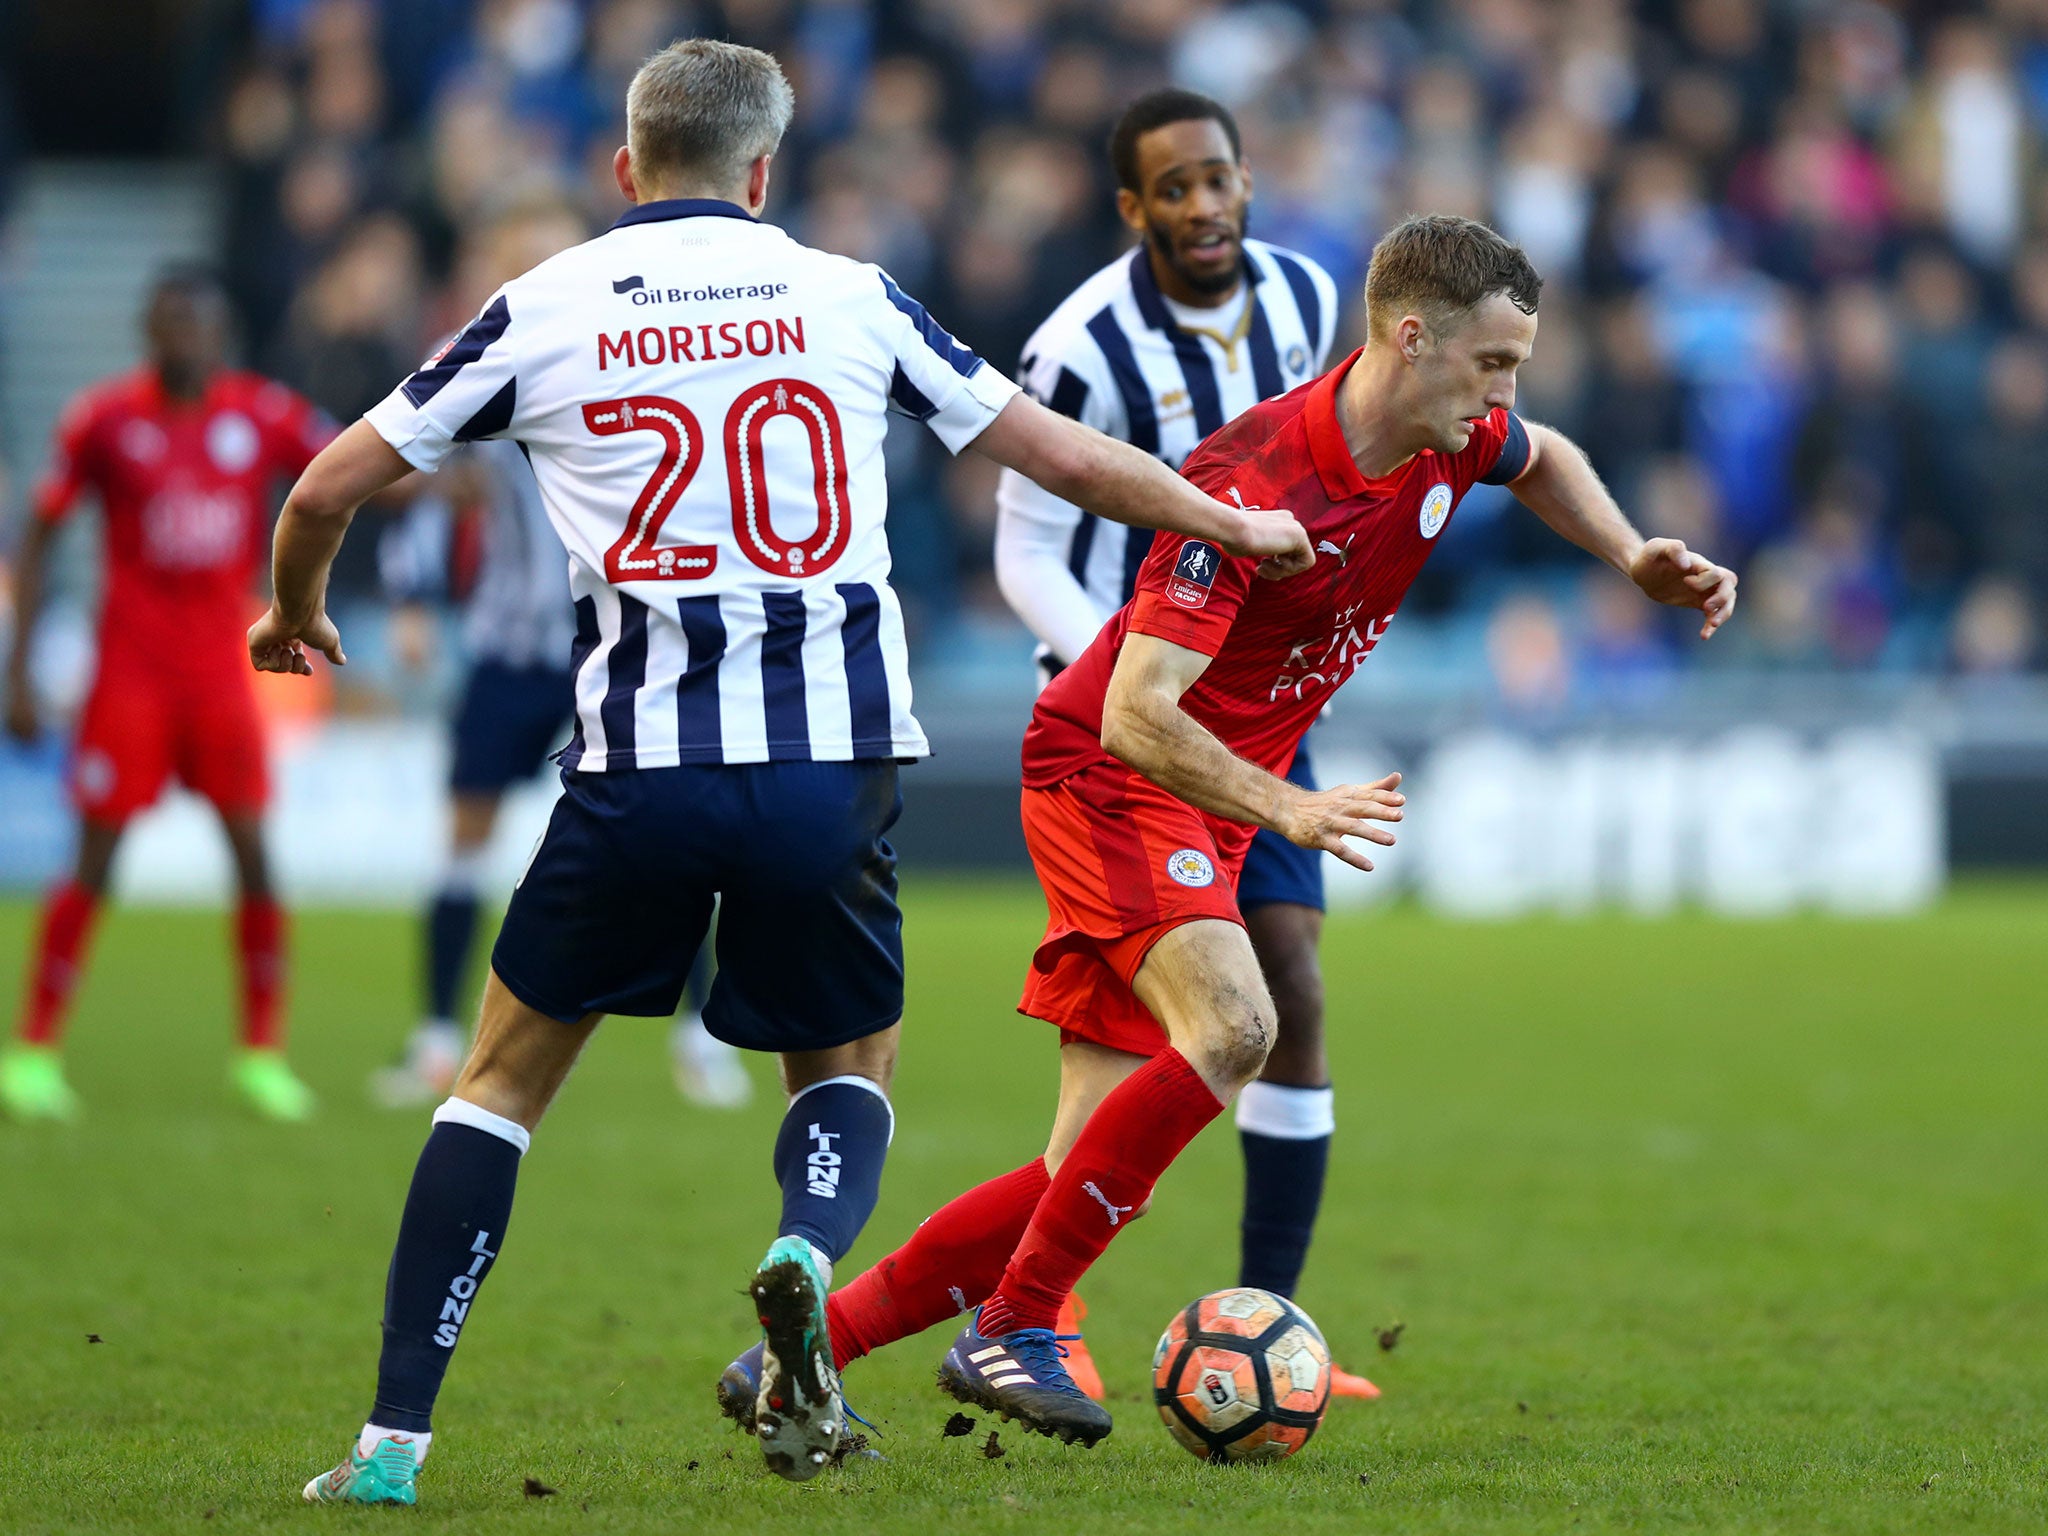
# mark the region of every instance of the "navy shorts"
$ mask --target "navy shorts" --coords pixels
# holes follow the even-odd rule
[[[816,1051],[874,1034],[897,1022],[903,1010],[903,959],[894,854],[885,835],[902,810],[894,761],[685,766],[601,773],[563,772],[564,793],[510,903],[492,957],[493,970],[522,1003],[566,1023],[596,1012],[665,1017],[674,1013],[712,913],[714,896],[722,897],[714,946],[719,969],[703,1014],[709,1033],[738,1047],[769,1051]]]
[[[1325,908],[1322,860],[1327,856],[1320,850],[1303,848],[1272,831],[1261,828],[1250,845],[1240,875],[1237,894],[1240,912],[1275,903],[1297,904],[1321,910]],[[1305,739],[1285,777],[1305,789],[1317,788]]]
[[[573,676],[568,670],[547,665],[515,666],[487,659],[478,661],[470,672],[453,725],[451,788],[458,793],[498,793],[535,775],[551,751],[565,743],[573,711]]]

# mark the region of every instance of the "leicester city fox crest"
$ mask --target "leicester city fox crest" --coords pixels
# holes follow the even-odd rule
[[[1451,511],[1453,498],[1450,486],[1443,482],[1437,482],[1430,487],[1422,502],[1419,521],[1419,529],[1423,539],[1433,539],[1441,530]]]

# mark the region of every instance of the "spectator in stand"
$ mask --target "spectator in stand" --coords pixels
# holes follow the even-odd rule
[[[339,421],[353,421],[388,393],[389,381],[418,360],[412,343],[421,322],[417,242],[408,224],[388,212],[357,222],[297,297],[271,354],[271,373],[296,388]]]
[[[781,54],[805,103],[780,157],[770,217],[823,246],[884,264],[972,346],[1006,368],[1053,298],[1120,248],[1097,169],[1104,125],[1138,91],[1173,78],[1230,101],[1261,174],[1252,230],[1311,252],[1337,275],[1353,332],[1360,261],[1378,231],[1421,207],[1486,217],[1525,241],[1547,274],[1542,411],[1578,414],[1589,453],[1623,495],[1704,475],[1731,540],[1801,567],[1822,487],[1849,461],[1871,476],[1857,523],[1915,583],[1894,599],[1930,616],[2002,560],[2034,561],[2002,485],[1981,502],[1978,440],[2023,416],[2025,368],[2000,347],[2014,331],[2048,341],[2048,183],[2031,140],[2048,119],[2048,14],[2029,2],[1964,9],[1782,0],[1476,0],[1454,7],[1399,0],[1118,0],[1090,9],[1065,0],[721,0],[263,0],[219,122],[232,282],[254,355],[277,360],[340,408],[347,378],[379,346],[417,357],[453,319],[445,298],[465,233],[536,191],[570,196],[599,224],[621,211],[608,164],[622,133],[609,104],[640,58],[678,33],[718,31]],[[920,631],[943,630],[987,601],[982,540],[955,533],[987,515],[984,487],[905,438],[897,555],[905,603]],[[1432,573],[1435,595],[1468,608],[1484,600],[1492,568],[1548,559],[1539,542],[1506,539]],[[369,319],[362,300],[372,281],[397,289],[398,224],[409,229],[420,294]],[[1806,649],[1790,621],[1773,655]]]
[[[2038,662],[2039,631],[2036,616],[2037,606],[2019,584],[1999,577],[1986,577],[1969,591],[1957,612],[1951,638],[1951,664],[1969,683],[2006,683]]]
[[[1678,654],[1662,616],[1641,601],[1634,587],[1609,570],[1595,569],[1581,576],[1579,601],[1580,631],[1573,649],[1574,695],[1609,713],[1623,714],[1655,705],[1667,696],[1678,671]]]
[[[2048,487],[2048,343],[2032,338],[2011,338],[1998,346],[1987,369],[1987,407],[1984,419],[1973,434],[1969,459],[1974,472],[1966,502],[1970,511],[1959,530],[1974,568],[1999,573],[2030,595],[2036,608],[2048,603],[2048,505],[2044,505],[2044,487]]]

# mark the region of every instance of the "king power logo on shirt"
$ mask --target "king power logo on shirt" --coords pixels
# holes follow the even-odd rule
[[[1290,695],[1300,700],[1319,690],[1333,690],[1347,680],[1385,635],[1395,615],[1359,622],[1360,605],[1353,604],[1336,612],[1329,635],[1292,645],[1286,663],[1269,690],[1269,702]]]

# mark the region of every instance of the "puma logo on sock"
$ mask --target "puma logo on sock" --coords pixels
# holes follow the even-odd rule
[[[1119,1225],[1121,1216],[1134,1210],[1136,1206],[1120,1206],[1113,1204],[1093,1181],[1083,1181],[1083,1190],[1104,1207],[1108,1215],[1109,1224],[1114,1228]]]

